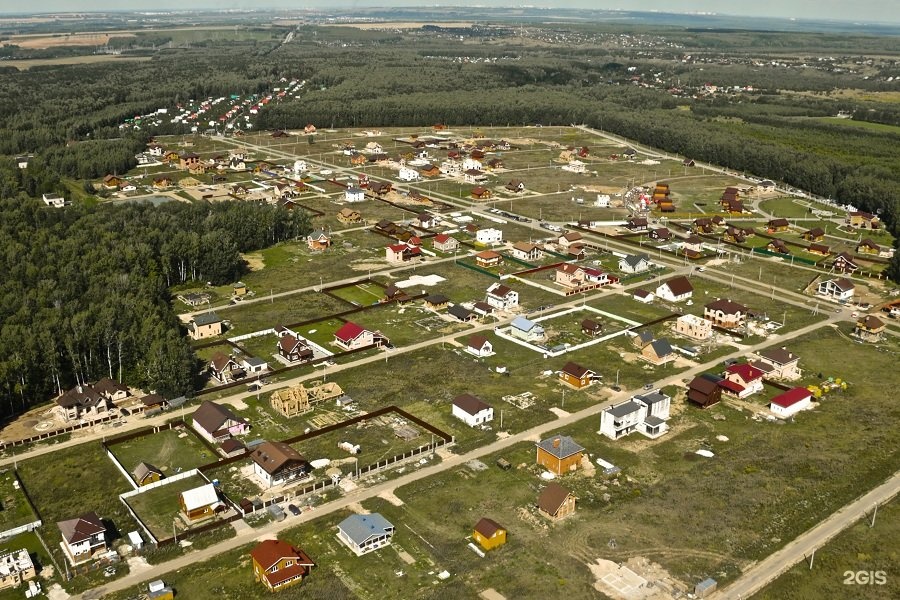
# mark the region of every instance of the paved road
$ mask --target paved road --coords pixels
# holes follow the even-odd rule
[[[900,470],[881,485],[843,507],[781,549],[752,567],[729,586],[711,596],[711,600],[737,600],[748,598],[759,591],[797,563],[806,558],[842,531],[862,518],[877,505],[885,504],[900,492]],[[834,572],[833,577],[840,577],[842,573]]]

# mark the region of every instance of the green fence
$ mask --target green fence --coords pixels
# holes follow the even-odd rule
[[[478,272],[482,274],[498,280],[500,279],[500,276],[497,274],[477,266],[463,262],[456,261],[455,264],[462,267]]]
[[[756,247],[752,249],[753,253],[782,258],[783,260],[795,262],[813,266],[818,266],[818,261],[795,256],[793,255],[786,255],[781,253],[770,251],[764,248]]]

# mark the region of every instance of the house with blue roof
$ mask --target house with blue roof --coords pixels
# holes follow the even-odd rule
[[[545,330],[541,325],[526,318],[521,316],[514,319],[511,323],[510,335],[528,342],[542,341],[545,336]]]
[[[346,545],[358,556],[365,554],[390,544],[396,528],[378,512],[370,514],[354,514],[342,521],[338,526],[338,539]]]

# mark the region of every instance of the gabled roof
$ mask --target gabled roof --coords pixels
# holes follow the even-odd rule
[[[729,374],[734,374],[739,376],[743,381],[748,383],[764,377],[764,372],[760,369],[748,363],[742,364],[734,364],[726,368],[726,372]]]
[[[236,415],[228,408],[210,401],[204,401],[193,414],[192,418],[194,422],[206,431],[211,433],[217,431],[229,420],[233,420],[239,422],[245,421]]]
[[[577,232],[570,232],[560,236],[570,242],[578,241],[582,239],[582,235]]]
[[[669,288],[673,295],[678,296],[694,292],[693,291],[693,286],[687,278],[683,276],[678,276],[667,281],[662,284]]]
[[[486,538],[491,538],[497,531],[504,530],[504,528],[496,522],[488,518],[481,518],[475,526],[474,530],[482,535]]]
[[[719,299],[709,303],[704,307],[713,311],[719,310],[726,314],[737,314],[739,313],[746,314],[747,310],[747,307],[727,299]]]
[[[609,407],[604,410],[616,418],[621,418],[627,415],[629,415],[638,411],[642,408],[641,404],[633,400],[629,400],[618,405]]]
[[[463,394],[453,399],[452,404],[470,415],[475,415],[484,410],[492,408],[476,396],[466,393],[468,394]]]
[[[798,356],[789,351],[785,347],[779,348],[771,348],[758,352],[759,356],[765,359],[778,364],[786,364],[800,359]]]
[[[524,317],[520,316],[514,319],[511,323],[511,327],[526,332],[530,331],[536,327],[538,327],[538,324]]]
[[[490,250],[486,250],[478,253],[474,256],[483,260],[493,260],[498,258],[502,258],[500,254],[494,251]]]
[[[581,446],[569,436],[553,436],[535,444],[541,449],[557,458],[562,459],[584,451],[584,447]]]
[[[512,248],[521,252],[529,253],[536,249],[540,249],[540,247],[534,244],[526,242],[520,241],[513,244]]]
[[[303,464],[307,463],[305,457],[292,447],[282,442],[274,442],[266,441],[254,448],[251,454],[251,459],[267,473],[272,475],[285,468],[288,468],[297,464]]]
[[[183,492],[181,494],[186,510],[191,511],[200,508],[218,503],[219,499],[214,485],[210,483]]]
[[[669,355],[673,353],[673,349],[669,341],[665,338],[661,338],[650,342],[650,346],[653,350],[656,355],[661,358]]]
[[[481,335],[476,334],[471,336],[468,340],[467,345],[471,348],[477,350],[481,350],[489,341],[487,338]]]
[[[589,369],[570,361],[565,364],[562,369],[562,372],[570,375],[574,377],[579,379],[583,377],[588,374],[594,373]]]
[[[819,227],[815,227],[805,232],[803,235],[807,237],[820,237],[826,235],[823,229]]]
[[[448,313],[457,318],[461,320],[465,320],[470,318],[476,315],[472,311],[464,307],[460,304],[454,304],[448,308]]]
[[[717,382],[709,378],[703,377],[702,375],[694,378],[689,384],[689,392],[694,391],[699,392],[705,396],[714,392],[717,386]]]
[[[601,329],[601,324],[591,319],[582,319],[581,328],[584,330],[595,331]]]
[[[160,469],[146,462],[140,462],[134,469],[133,473],[135,480],[139,482],[151,474],[156,474],[162,477],[164,474]]]
[[[229,363],[233,363],[236,367],[238,365],[230,355],[226,355],[222,353],[216,353],[213,357],[211,361],[211,365],[214,370],[220,373],[228,367]]]
[[[341,327],[334,334],[337,339],[345,343],[352,341],[358,337],[366,331],[364,328],[357,324],[348,321]]]
[[[449,302],[449,298],[442,294],[431,294],[425,298],[425,302],[435,305],[445,304]]]
[[[195,325],[200,326],[207,325],[215,323],[222,321],[215,312],[209,312],[196,315],[191,319]]]
[[[92,536],[97,534],[104,533],[106,529],[101,520],[96,513],[92,511],[84,514],[77,518],[59,522],[57,524],[65,541],[70,544],[73,544],[87,540]]]
[[[307,353],[312,354],[312,350],[303,342],[293,335],[287,334],[280,337],[278,342],[279,348],[285,352],[289,353],[296,349],[298,345],[302,347],[299,351],[303,354]]]
[[[59,406],[65,408],[94,406],[105,401],[104,397],[99,393],[89,384],[77,386],[68,390],[55,400]]]
[[[360,546],[373,537],[380,537],[390,533],[394,530],[394,526],[388,520],[378,513],[370,514],[355,514],[348,517],[339,524],[338,528],[358,546]]]
[[[885,323],[878,318],[872,315],[866,315],[865,317],[858,320],[857,325],[863,327],[867,329],[877,329],[885,326]]]
[[[550,482],[542,491],[538,498],[538,505],[541,510],[552,515],[556,513],[566,500],[571,492],[554,482]]]
[[[795,387],[771,399],[771,403],[783,408],[787,408],[812,396],[811,392],[805,388],[799,387]]]
[[[487,293],[494,296],[502,298],[506,298],[513,290],[507,286],[499,283],[495,283],[488,287]]]
[[[855,285],[849,280],[845,278],[840,278],[828,281],[833,284],[837,288],[842,291],[849,291],[855,289]]]
[[[767,226],[771,228],[780,227],[789,227],[789,221],[784,218],[776,218],[768,221]]]
[[[93,386],[94,389],[101,394],[110,395],[120,392],[128,392],[127,386],[109,378],[104,377],[96,382]]]
[[[434,243],[440,244],[444,244],[450,240],[451,236],[447,234],[437,234],[434,238]]]
[[[250,553],[253,560],[265,570],[267,570],[283,559],[292,559],[303,566],[311,567],[315,565],[310,558],[301,549],[294,547],[285,541],[277,540],[265,540],[256,546]]]
[[[570,275],[574,275],[580,272],[584,273],[584,269],[580,266],[569,263],[565,263],[557,267],[557,271],[559,271]]]

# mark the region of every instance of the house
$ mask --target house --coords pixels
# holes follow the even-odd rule
[[[358,557],[367,553],[389,545],[395,532],[395,527],[379,513],[353,514],[338,524],[338,539],[350,548]]]
[[[878,217],[869,213],[858,211],[848,213],[845,219],[845,223],[851,227],[865,229],[878,229],[880,226],[880,221]]]
[[[394,264],[401,264],[421,257],[421,248],[404,243],[388,245],[385,249],[385,254],[387,262]]]
[[[417,215],[415,221],[418,227],[425,229],[429,229],[436,224],[436,220],[434,216],[426,212],[422,212]]]
[[[815,227],[801,234],[802,239],[812,242],[816,242],[824,240],[825,236],[825,231],[819,227]]]
[[[320,228],[311,232],[307,237],[307,245],[310,250],[319,251],[325,251],[331,244],[331,239],[330,235]]]
[[[846,302],[853,298],[855,291],[855,285],[849,280],[845,278],[838,278],[820,282],[816,289],[816,293],[839,302]]]
[[[638,273],[643,272],[649,269],[651,265],[649,258],[646,254],[638,254],[636,255],[627,255],[619,259],[619,270],[625,273]]]
[[[525,184],[521,181],[517,179],[513,179],[506,184],[505,189],[511,192],[516,193],[520,193],[525,191]]]
[[[110,411],[115,408],[111,401],[89,384],[84,384],[73,387],[62,394],[56,399],[56,406],[53,410],[66,422],[75,421],[80,419],[91,420],[104,416]]]
[[[673,234],[671,232],[668,228],[662,227],[664,228],[657,228],[650,230],[649,235],[650,239],[661,241],[666,241],[672,238]]]
[[[633,299],[639,302],[646,304],[652,303],[656,296],[651,292],[641,289],[636,289],[632,295]]]
[[[570,361],[565,364],[559,374],[559,379],[564,382],[577,389],[585,388],[591,385],[597,376],[595,372]]]
[[[668,340],[664,338],[660,338],[652,341],[641,349],[641,358],[655,365],[661,365],[675,360],[676,355],[671,345]]]
[[[762,180],[757,185],[757,189],[761,192],[770,192],[775,191],[776,187],[774,182],[770,180]]]
[[[74,519],[58,522],[57,524],[62,536],[62,546],[69,561],[74,565],[89,561],[99,554],[105,553],[108,549],[105,536],[106,532],[106,527],[95,512],[88,512]]]
[[[611,279],[609,274],[595,268],[589,267],[584,267],[583,269],[586,283],[591,283],[601,285],[605,285],[619,281],[615,278]]]
[[[486,268],[490,268],[498,266],[503,263],[503,257],[499,253],[492,251],[483,251],[475,254],[475,261],[477,266]]]
[[[118,402],[126,399],[130,394],[128,387],[112,379],[104,377],[93,384],[93,389],[99,393],[110,401],[114,402]]]
[[[154,483],[164,478],[164,473],[158,468],[146,462],[140,462],[135,468],[132,474],[135,482],[139,487],[153,483]]]
[[[302,550],[280,540],[265,540],[251,550],[252,569],[256,580],[263,584],[272,593],[300,583],[308,576],[315,565],[308,555]]]
[[[365,191],[357,187],[349,187],[345,190],[345,194],[344,198],[346,202],[350,203],[354,203],[363,202],[365,199]]]
[[[800,387],[795,387],[771,399],[769,407],[771,412],[776,416],[780,418],[787,418],[792,416],[802,410],[812,408],[812,394],[808,389]]]
[[[823,256],[828,256],[830,252],[829,246],[821,244],[813,243],[806,248],[807,252]]]
[[[169,404],[168,400],[157,394],[148,394],[140,399],[141,405],[145,412],[154,409],[164,410],[168,408]]]
[[[788,231],[790,226],[788,220],[784,218],[779,218],[768,221],[766,226],[767,232],[771,233]]]
[[[722,388],[719,384],[720,377],[707,374],[703,374],[693,378],[688,386],[687,400],[703,409],[707,408],[716,404],[721,401]]]
[[[842,252],[835,257],[832,263],[832,266],[835,271],[852,274],[858,270],[859,266],[853,257],[846,252]]]
[[[347,224],[358,223],[362,221],[361,215],[358,211],[345,207],[340,210],[337,215],[337,218],[339,222]]]
[[[230,458],[236,456],[244,454],[247,448],[242,442],[235,438],[230,438],[219,443],[218,448],[219,452],[226,458]]]
[[[681,242],[681,247],[683,251],[684,249],[686,255],[688,250],[692,252],[697,256],[702,250],[703,241],[698,235],[691,234]]]
[[[172,184],[172,178],[165,176],[161,176],[153,179],[152,188],[159,189],[169,188]]]
[[[184,154],[179,156],[179,168],[182,170],[187,170],[195,168],[200,165],[200,158],[197,154],[190,152]]]
[[[553,521],[558,521],[575,512],[576,497],[572,493],[555,482],[551,482],[542,490],[538,497],[537,503],[538,511],[541,515]]]
[[[734,364],[727,367],[724,376],[724,380],[735,385],[722,385],[726,393],[731,393],[742,399],[753,394],[764,390],[764,372],[760,369],[748,363],[742,364]]]
[[[577,470],[583,456],[584,448],[574,441],[571,437],[558,435],[536,442],[536,463],[559,476]]]
[[[583,244],[577,243],[575,244],[571,244],[565,248],[565,251],[569,260],[582,260],[585,258],[586,254]]]
[[[745,242],[748,236],[747,231],[739,227],[729,226],[723,234],[723,241],[740,244]]]
[[[433,249],[443,252],[454,252],[459,248],[460,244],[457,239],[447,234],[439,234],[433,237]]]
[[[704,218],[698,218],[693,221],[691,228],[691,232],[697,234],[708,234],[713,232],[716,226],[710,218],[702,217]]]
[[[125,183],[124,179],[114,175],[106,175],[103,179],[103,187],[110,189],[117,189]]]
[[[684,167],[693,167],[695,166],[695,162],[694,160],[689,158],[685,158],[682,163]]]
[[[369,184],[368,189],[375,194],[379,196],[385,195],[392,191],[392,184],[388,182],[384,182],[370,181]]]
[[[477,243],[489,245],[501,243],[503,239],[503,234],[502,230],[491,228],[478,229],[475,236]]]
[[[745,306],[727,299],[718,299],[714,301],[706,304],[704,308],[704,317],[713,322],[715,326],[728,329],[734,329],[743,326],[748,310]]]
[[[473,305],[473,309],[475,313],[484,316],[490,315],[494,313],[496,309],[484,301],[476,301]]]
[[[428,296],[424,299],[425,307],[434,310],[440,310],[446,308],[449,304],[449,298],[442,294],[433,294]]]
[[[384,290],[384,295],[380,302],[396,302],[401,303],[409,301],[409,296],[406,291],[394,284],[389,284]]]
[[[555,283],[570,288],[579,288],[585,284],[585,273],[582,267],[569,263],[558,266],[555,270]]]
[[[210,375],[221,383],[230,383],[245,376],[245,372],[231,355],[226,355],[222,353],[216,353],[210,362],[209,369]]]
[[[448,308],[448,314],[453,317],[462,322],[468,322],[477,318],[476,313],[466,308],[460,304],[454,304]]]
[[[190,523],[211,517],[225,508],[225,504],[220,500],[214,484],[210,483],[180,493],[179,501],[183,515],[187,518]]]
[[[766,249],[771,252],[783,254],[790,254],[790,251],[786,244],[783,240],[779,239],[773,239],[767,244]]]
[[[557,239],[557,243],[560,247],[564,248],[568,248],[572,245],[582,242],[583,238],[581,234],[577,232],[569,232],[562,235]]]
[[[797,379],[801,376],[802,372],[798,365],[799,363],[799,357],[786,349],[785,347],[780,347],[776,348],[770,348],[757,353],[759,359],[751,363],[765,372],[767,377],[790,380]]]
[[[642,232],[647,231],[648,227],[648,220],[643,217],[632,217],[627,220],[625,227],[633,232]]]
[[[486,551],[496,548],[506,543],[507,531],[500,525],[491,519],[483,518],[478,521],[474,528],[473,535],[474,540]]]
[[[527,261],[536,261],[542,259],[544,254],[542,248],[537,245],[525,242],[517,242],[513,244],[510,252],[512,256],[520,260]]]
[[[690,314],[685,314],[677,318],[674,329],[676,333],[683,335],[692,339],[703,341],[709,339],[713,334],[713,322],[705,318]]]
[[[683,276],[679,276],[662,283],[656,290],[656,296],[671,302],[679,302],[684,301],[692,297],[693,291],[693,287],[689,280]]]
[[[454,398],[452,402],[452,415],[461,420],[471,427],[479,426],[493,420],[493,408],[491,407],[475,396],[470,394],[463,394]]]
[[[374,333],[352,322],[348,321],[334,333],[335,338],[334,343],[344,350],[353,350],[370,346],[375,343],[375,338]]]
[[[476,170],[480,171],[483,167],[482,163],[478,159],[467,158],[462,161],[462,171]]]
[[[412,181],[418,181],[421,177],[419,173],[416,169],[410,168],[405,166],[401,166],[399,170],[398,177],[401,181],[409,182]]]
[[[667,421],[670,415],[671,398],[667,395],[657,391],[637,395],[626,401],[606,408],[601,413],[601,422],[600,433],[614,440],[619,439],[637,430],[647,437],[653,439],[665,433],[668,429]]]
[[[204,438],[211,443],[215,443],[232,436],[246,434],[251,429],[247,420],[237,416],[228,408],[210,401],[204,401],[192,415],[192,427]]]
[[[529,342],[542,341],[545,336],[545,331],[543,327],[536,323],[522,316],[516,318],[511,322],[510,335],[516,338]]]
[[[653,333],[647,329],[639,331],[630,331],[632,345],[638,349],[642,349],[652,342],[654,339]]]
[[[859,254],[869,254],[878,255],[881,253],[881,249],[878,244],[867,238],[861,241],[856,247],[856,252]]]
[[[187,326],[190,339],[198,340],[217,336],[223,334],[223,325],[222,321],[215,312],[209,312],[196,315],[190,320]]]
[[[853,334],[858,338],[868,342],[879,342],[886,327],[885,323],[875,316],[869,315],[865,315],[858,319]]]
[[[735,198],[731,198],[727,199],[723,199],[721,203],[723,210],[734,215],[739,215],[747,212],[745,207],[743,201]]]
[[[252,449],[249,456],[253,462],[253,473],[269,488],[287,483],[295,479],[303,478],[310,471],[310,466],[306,459],[296,450],[289,445],[282,442],[275,442],[265,441]]]
[[[465,350],[471,354],[478,357],[487,357],[494,354],[491,342],[484,336],[476,334],[471,336],[468,340]]]
[[[419,167],[419,172],[423,175],[427,177],[435,177],[440,175],[440,169],[433,164],[428,163]]]
[[[598,322],[594,320],[585,318],[581,322],[581,329],[583,334],[593,337],[599,336],[602,332],[602,325]]]
[[[484,200],[491,198],[492,194],[490,190],[481,186],[477,186],[472,189],[470,193],[473,199]],[[466,177],[469,177],[468,173]]]
[[[311,361],[314,357],[313,351],[307,344],[306,340],[296,337],[290,333],[279,337],[277,344],[279,355],[283,357],[288,361],[292,363],[296,362],[303,363]]]
[[[3,553],[0,557],[0,590],[17,587],[26,581],[35,579],[37,575],[34,563],[27,548],[17,550]]]

